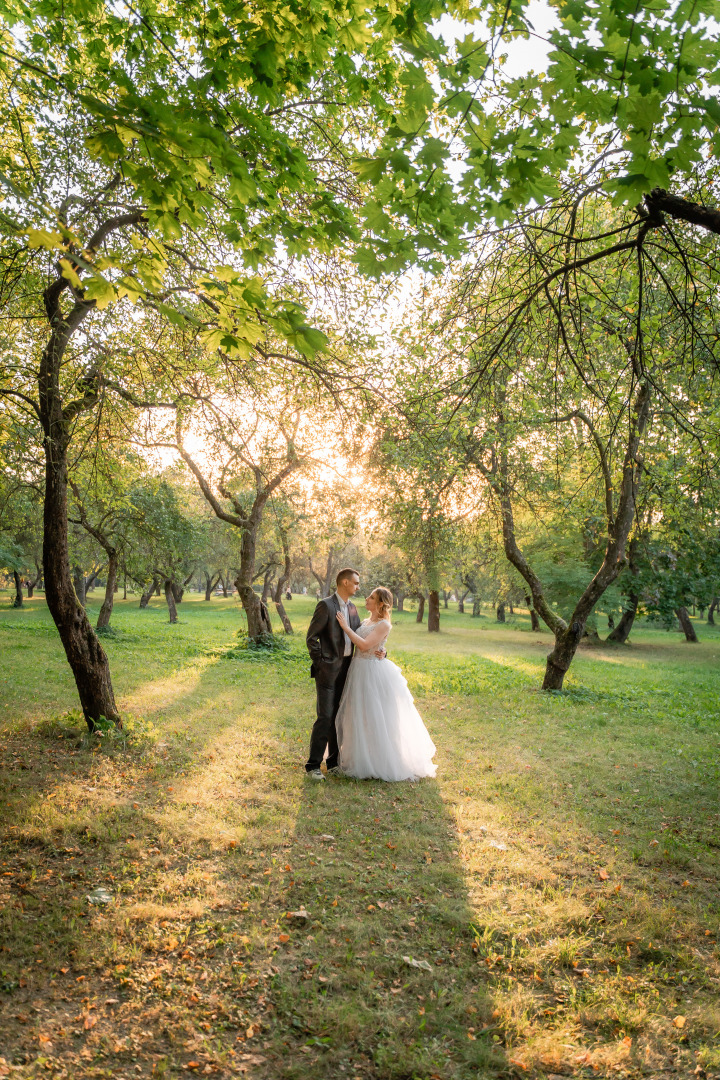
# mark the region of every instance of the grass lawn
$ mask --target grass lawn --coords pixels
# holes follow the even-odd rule
[[[136,600],[118,603],[106,645],[130,738],[83,738],[72,679],[42,597],[16,612],[0,595],[0,1077],[190,1077],[465,1080],[473,1077],[720,1076],[720,912],[719,873],[720,633],[701,625],[699,646],[657,629],[639,627],[629,647],[583,649],[560,695],[537,692],[551,635],[531,633],[524,615],[501,627],[491,619],[443,612],[443,633],[430,636],[410,612],[396,617],[390,655],[403,667],[438,750],[438,780],[395,785],[337,779],[313,785],[303,777],[314,695],[301,633],[285,652],[263,656],[236,648],[241,617],[235,600],[187,598],[173,628],[159,599],[141,613]],[[296,597],[287,605],[297,631],[305,628],[314,602]],[[110,904],[87,900],[102,888]]]

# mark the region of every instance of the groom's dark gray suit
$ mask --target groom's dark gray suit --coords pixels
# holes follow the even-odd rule
[[[340,610],[337,595],[333,595],[318,602],[307,632],[306,641],[312,663],[310,674],[316,681],[317,705],[317,717],[312,729],[309,756],[306,766],[307,771],[319,769],[327,746],[328,751],[327,768],[332,768],[338,764],[338,746],[335,720],[350,664],[353,649],[345,656],[345,635],[337,620]],[[356,630],[362,623],[352,600],[347,601],[347,620],[351,629]]]

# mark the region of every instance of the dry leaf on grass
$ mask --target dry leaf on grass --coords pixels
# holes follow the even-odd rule
[[[601,868],[598,872],[598,876],[600,880],[605,881],[609,879],[609,874],[607,870]]]
[[[672,1022],[675,1027],[679,1029],[683,1029],[686,1024],[686,1019],[683,1015],[678,1015],[674,1017]]]

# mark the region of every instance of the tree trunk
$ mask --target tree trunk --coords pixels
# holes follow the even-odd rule
[[[610,642],[623,644],[627,641],[635,619],[640,598],[639,594],[633,592],[629,592],[626,598],[627,602],[619,621],[608,636],[606,641]]]
[[[496,610],[496,615],[497,621],[501,623],[505,623],[505,603],[499,603]]]
[[[555,646],[547,658],[545,675],[542,686],[542,690],[562,690],[565,675],[574,657],[581,639],[585,631],[585,621],[576,620],[565,629],[557,631],[555,635]]]
[[[229,594],[228,589],[229,572],[225,575],[221,575],[220,580],[221,585],[224,598],[227,598]]]
[[[686,641],[693,643],[698,643],[697,635],[693,624],[690,618],[686,606],[679,606],[675,612],[680,624],[681,628],[685,635]]]
[[[238,576],[235,583],[241,602],[247,618],[248,626],[248,635],[251,640],[256,641],[265,635],[273,633],[272,627],[267,607],[258,596],[250,585],[243,584]]]
[[[400,612],[404,611],[404,606],[405,592],[396,592],[395,597],[396,611]]]
[[[154,586],[155,596],[161,596],[162,594],[160,583],[160,579],[159,578],[155,580]]]
[[[261,597],[261,601],[266,607],[271,596],[272,590],[272,580],[274,576],[274,572],[275,566],[269,567],[264,576],[262,593]]]
[[[628,638],[635,620],[641,596],[631,586],[626,595],[626,604],[617,626],[612,627],[606,641],[615,643],[624,644]],[[631,582],[638,577],[638,554],[640,539],[638,535],[634,535],[628,545],[628,572],[631,578]]]
[[[27,598],[33,598],[34,594],[34,589],[39,586],[42,578],[42,572],[36,561],[36,574],[34,578],[28,578],[26,582],[27,592]]]
[[[448,610],[449,602],[449,592],[443,589],[443,607]]]
[[[440,605],[439,592],[436,590],[430,590],[429,594],[428,615],[428,632],[440,632]]]
[[[424,619],[425,599],[425,594],[418,594],[418,609],[416,619],[416,623],[422,623]]]
[[[117,576],[118,564],[118,552],[113,550],[109,555],[104,599],[98,617],[96,627],[98,630],[108,628],[112,613]]]
[[[465,613],[464,602],[470,591],[469,589],[464,591],[458,590],[458,613]]]
[[[159,591],[159,582],[155,576],[152,581],[142,593],[139,605],[140,609],[147,608],[151,597]]]
[[[615,627],[615,621],[614,617],[612,613],[608,613],[607,617],[608,629],[612,631]]]
[[[83,608],[86,608],[86,593],[85,584],[86,580],[83,571],[76,565],[73,569],[73,582],[75,591],[78,601]]]
[[[86,580],[84,585],[85,601],[86,603],[87,593],[93,589],[102,568],[101,566],[96,570],[92,571]]]
[[[472,617],[480,617],[481,613],[481,603],[479,597],[474,596],[473,603]]]
[[[291,560],[287,538],[285,533],[281,529],[281,538],[283,547],[284,561],[284,566],[281,572],[276,586],[274,598],[275,606],[282,623],[285,634],[292,634],[293,630],[292,625],[283,605],[283,593],[290,578],[291,566]]]
[[[170,579],[165,579],[164,590],[169,612],[169,620],[171,624],[176,624],[178,621],[174,584]]]
[[[92,732],[101,718],[123,727],[115,701],[108,660],[74,588],[69,563],[67,523],[67,444],[64,436],[66,424],[60,408],[57,380],[50,377],[43,378],[43,368],[47,366],[45,355],[41,363],[40,398],[43,420],[46,466],[44,513],[43,562],[46,600],[75,678],[83,714],[89,728]]]
[[[708,610],[707,622],[711,625],[715,625],[714,614],[718,607],[719,597],[713,597],[712,601]]]
[[[127,600],[127,575],[125,572],[124,576],[123,587],[123,600]]]
[[[511,616],[515,615],[514,614],[514,607],[512,602],[510,601],[508,607],[509,605],[509,611]]]
[[[13,608],[23,608],[23,600],[22,583],[19,571],[13,571],[13,576],[15,587],[15,592],[16,594],[12,604]]]
[[[531,632],[540,632],[540,622],[536,611],[534,608],[531,595],[525,595],[525,601],[530,614],[531,624]]]
[[[205,601],[210,601],[214,590],[222,577],[220,573],[213,579],[211,575],[204,571],[205,583]]]

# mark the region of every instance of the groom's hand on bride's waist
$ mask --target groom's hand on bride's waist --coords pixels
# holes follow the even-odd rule
[[[376,650],[374,654],[377,658],[382,659],[386,657],[386,650],[383,646]]]

